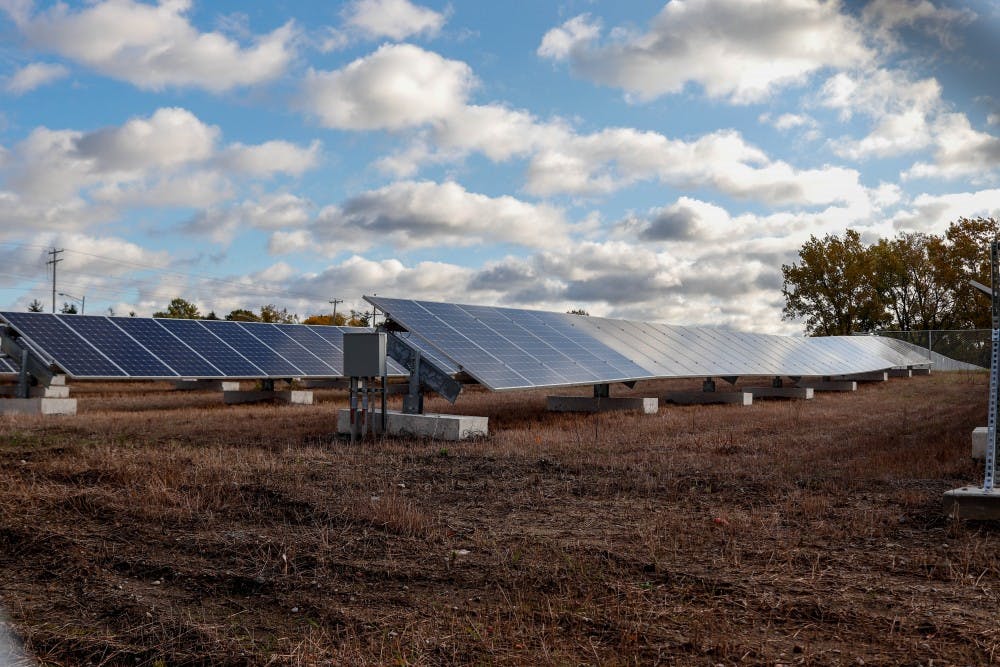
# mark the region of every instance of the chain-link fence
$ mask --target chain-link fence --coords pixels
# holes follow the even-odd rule
[[[984,368],[989,368],[991,349],[991,329],[966,329],[962,330],[879,331],[875,333],[879,335],[903,340],[927,350],[929,359],[934,360],[934,367],[940,370],[947,370],[947,359],[963,362]],[[935,358],[935,353],[946,358],[941,359]]]

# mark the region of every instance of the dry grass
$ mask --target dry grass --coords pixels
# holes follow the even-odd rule
[[[13,631],[47,664],[773,664],[984,664],[1000,660],[998,524],[953,524],[939,514],[943,491],[978,480],[982,472],[968,460],[971,428],[985,423],[986,378],[972,374],[942,374],[863,388],[855,394],[821,394],[812,402],[766,402],[749,407],[664,407],[657,416],[630,414],[572,415],[546,413],[542,393],[496,394],[470,390],[455,407],[429,399],[428,410],[488,415],[493,436],[462,444],[390,439],[351,444],[332,436],[335,407],[345,404],[343,392],[319,392],[317,407],[221,406],[216,394],[171,392],[160,386],[84,385],[76,388],[81,415],[71,418],[5,418],[0,439],[0,591]],[[635,395],[653,395],[685,383],[641,384]]]

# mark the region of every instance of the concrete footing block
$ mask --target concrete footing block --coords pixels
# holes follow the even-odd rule
[[[835,376],[831,377],[831,380],[866,382],[886,382],[889,378],[889,371],[877,371],[879,372],[860,373]]]
[[[971,439],[972,447],[972,458],[975,460],[985,460],[988,440],[988,427],[984,426],[974,428]]]
[[[744,387],[743,391],[751,393],[755,399],[762,398],[776,398],[795,399],[810,400],[814,398],[814,390],[810,387],[776,387],[760,386],[758,387]]]
[[[386,414],[387,435],[396,436],[424,437],[437,440],[456,441],[488,435],[488,418],[479,416],[436,414],[423,414],[415,415],[389,410]],[[351,430],[350,409],[342,408],[337,412],[337,429],[339,434],[349,434]],[[370,415],[372,420],[372,432],[381,433],[381,411],[372,411]]]
[[[547,396],[547,410],[555,412],[592,412],[625,411],[639,411],[645,414],[656,414],[658,410],[658,398],[606,397],[568,396]]]
[[[753,394],[747,391],[724,391],[716,392],[691,391],[687,392],[670,392],[663,397],[663,402],[685,405],[708,404],[733,404],[745,406],[750,406],[753,402]]]
[[[913,376],[913,372],[912,369],[891,369],[887,372],[890,378],[909,378]]]
[[[310,405],[314,402],[312,390],[262,391],[223,391],[223,399],[225,404],[240,404],[266,402],[274,401],[298,405]]]
[[[236,381],[204,380],[178,380],[173,383],[175,389],[183,391],[193,391],[197,390],[202,391],[239,391],[240,387],[240,383]]]
[[[816,392],[852,392],[857,390],[857,382],[853,381],[814,380],[803,379],[797,382],[797,387],[809,388]]]
[[[38,397],[24,399],[16,398],[0,399],[0,415],[30,414],[41,415],[75,415],[77,411],[77,399],[69,398],[56,398]]]
[[[68,398],[70,389],[67,385],[55,385],[53,386],[37,386],[29,388],[29,398]],[[16,385],[0,386],[0,396],[6,396],[15,397],[17,389]]]
[[[943,508],[946,515],[953,518],[973,520],[981,520],[1000,519],[1000,490],[995,488],[986,492],[982,487],[968,486],[945,492],[943,500]]]

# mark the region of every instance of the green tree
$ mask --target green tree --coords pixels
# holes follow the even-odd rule
[[[39,313],[44,312],[44,305],[38,299],[34,299],[28,304],[27,308],[28,312],[32,312]]]
[[[225,320],[231,321],[254,322],[259,322],[261,321],[260,317],[250,310],[240,308],[242,309],[235,309],[225,316]]]
[[[947,328],[988,328],[992,327],[989,299],[970,284],[971,279],[987,285],[991,283],[990,256],[990,242],[1000,235],[1000,224],[995,218],[961,218],[950,224],[945,233],[946,248],[939,260],[940,270],[953,292],[953,302]]]
[[[577,308],[567,311],[567,314],[572,314],[577,315],[588,316],[591,314],[582,308]]]
[[[354,309],[350,309],[350,316],[347,320],[346,325],[353,327],[366,327],[370,326],[371,318],[371,312],[365,311],[358,311]]]
[[[65,301],[60,309],[60,313],[65,314],[79,314],[75,304],[71,304]]]
[[[182,298],[179,297],[172,300],[165,311],[154,312],[153,317],[181,319],[200,319],[201,316],[198,307],[194,304]]]
[[[875,282],[873,253],[861,241],[860,234],[854,230],[847,230],[842,238],[836,235],[827,235],[821,240],[812,235],[799,251],[800,263],[782,266],[783,283],[782,292],[786,301],[783,311],[784,319],[805,318],[806,332],[811,335],[842,335],[872,330],[887,320],[885,309]]]
[[[298,323],[298,315],[289,313],[285,307],[280,310],[273,304],[266,304],[261,307],[260,312],[260,320],[264,322],[289,324]]]
[[[886,326],[894,329],[909,330],[943,328],[950,320],[954,302],[954,292],[951,288],[946,257],[948,250],[944,240],[938,236],[919,233],[902,233],[892,240],[882,239],[869,249],[873,257],[876,287],[891,320]]]

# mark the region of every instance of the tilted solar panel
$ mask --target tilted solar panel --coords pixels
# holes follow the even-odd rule
[[[925,363],[918,355],[905,354],[873,337],[804,338],[739,332],[719,328],[678,326],[549,312],[374,297],[364,298],[419,340],[484,385],[495,390],[537,387],[550,387],[678,377],[777,376],[821,376],[851,374]]]
[[[6,374],[18,372],[18,368],[13,362],[10,358],[5,355],[0,355],[0,373]]]
[[[4,312],[0,316],[21,335],[23,342],[45,362],[53,364],[71,377],[99,379],[123,378],[148,379],[256,379],[343,378],[343,333],[357,328],[203,320],[113,317]],[[390,359],[388,369],[391,376],[405,376],[407,372]]]

